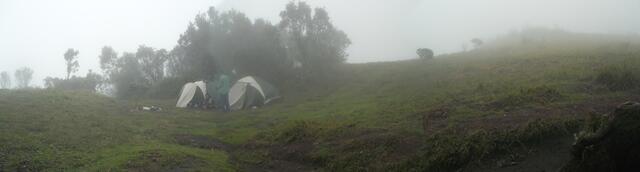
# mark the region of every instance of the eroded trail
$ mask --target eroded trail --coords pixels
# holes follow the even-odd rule
[[[286,147],[272,146],[259,146],[253,143],[241,145],[233,145],[211,137],[203,136],[198,136],[186,134],[181,134],[173,136],[175,140],[180,145],[193,147],[203,149],[224,151],[229,157],[229,163],[233,164],[237,167],[239,171],[258,172],[283,172],[306,171],[314,171],[316,168],[299,161],[291,160],[291,158],[286,158],[271,160],[261,160],[256,163],[249,163],[238,159],[238,156],[242,156],[242,154],[248,151],[259,151],[267,147],[275,153],[282,155],[293,154],[302,150],[296,149],[291,146]]]

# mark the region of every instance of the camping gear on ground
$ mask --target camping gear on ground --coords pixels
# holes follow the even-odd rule
[[[203,81],[195,81],[197,82],[193,82],[187,83],[183,86],[181,91],[179,95],[180,95],[176,105],[176,107],[186,108],[187,107],[201,107],[207,104],[207,90],[206,83]]]
[[[228,97],[229,105],[231,110],[238,110],[248,108],[252,108],[257,106],[261,106],[270,102],[280,97],[278,90],[274,86],[262,79],[255,77],[251,76],[247,76],[240,79],[229,89]]]
[[[152,112],[162,111],[162,108],[155,106],[143,106],[139,108],[141,109],[139,110],[148,111],[154,111]]]

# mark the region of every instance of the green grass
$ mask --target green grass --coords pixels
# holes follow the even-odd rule
[[[503,152],[516,142],[532,143],[553,136],[554,129],[568,129],[565,124],[574,122],[589,114],[569,114],[541,122],[527,123],[544,115],[532,110],[539,109],[558,109],[577,106],[597,100],[623,101],[631,95],[638,93],[637,84],[640,68],[631,67],[640,65],[640,38],[568,33],[548,31],[555,36],[523,41],[530,33],[522,33],[505,37],[476,50],[439,56],[431,60],[413,60],[344,65],[340,76],[314,86],[301,87],[299,83],[279,85],[284,99],[263,108],[226,113],[174,108],[175,99],[145,100],[118,100],[85,92],[0,90],[0,168],[9,171],[24,169],[35,171],[173,171],[177,170],[198,171],[235,171],[280,160],[286,160],[331,171],[402,170],[455,170],[486,157]],[[527,110],[532,111],[531,120],[519,121],[518,128],[502,132],[463,126],[472,121]],[[177,143],[175,135],[188,135],[214,138],[231,147],[227,149],[205,149]],[[443,107],[449,108],[445,128],[435,133],[424,133],[422,120],[424,115]],[[143,112],[135,110],[140,105],[156,105],[163,107],[163,112]],[[277,148],[292,149],[295,153],[278,152]],[[295,152],[294,145],[310,148]],[[471,130],[457,134],[459,127]]]
[[[127,163],[139,161],[147,161],[142,156],[145,151],[158,151],[160,157],[172,158],[177,157],[192,157],[193,161],[200,161],[205,162],[197,164],[196,169],[218,169],[222,171],[229,171],[234,168],[229,162],[226,154],[218,150],[203,150],[174,144],[172,135],[185,132],[206,122],[206,114],[195,114],[189,113],[178,116],[172,113],[155,113],[139,112],[129,105],[117,102],[113,99],[84,92],[36,91],[11,91],[1,90],[0,95],[0,120],[2,124],[0,130],[0,138],[2,157],[2,167],[10,171],[21,169],[27,169],[39,171],[61,171],[85,169],[92,171],[100,169],[118,169],[127,168]]]
[[[228,156],[223,151],[215,150],[206,150],[172,144],[158,143],[159,144],[136,145],[125,145],[103,150],[97,153],[95,158],[97,162],[91,166],[87,167],[80,171],[102,171],[106,170],[113,171],[117,171],[124,168],[129,169],[133,169],[141,171],[161,171],[165,170],[174,171],[182,169],[197,171],[234,171],[234,166],[230,165],[228,161]]]

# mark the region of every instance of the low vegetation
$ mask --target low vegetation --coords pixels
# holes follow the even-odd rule
[[[633,89],[637,88],[640,84],[640,78],[638,78],[638,74],[632,68],[625,65],[621,67],[619,66],[613,66],[607,67],[601,70],[596,77],[595,80],[596,83],[600,84],[613,91],[619,91]]]
[[[530,155],[533,149],[545,149],[543,142],[557,138],[571,138],[588,115],[608,113],[614,105],[629,100],[637,100],[637,73],[634,68],[624,67],[640,65],[639,39],[635,37],[620,38],[615,36],[570,33],[554,30],[545,30],[547,37],[536,36],[541,30],[532,29],[504,37],[467,52],[442,55],[430,60],[414,60],[357,64],[343,64],[340,71],[342,75],[308,86],[285,82],[278,85],[282,89],[283,99],[263,108],[225,113],[192,109],[175,109],[175,99],[115,99],[86,92],[51,90],[0,90],[0,167],[5,170],[58,171],[74,170],[87,171],[100,171],[104,169],[139,171],[195,171],[202,170],[225,171],[249,171],[253,170],[296,171],[320,170],[333,171],[448,171],[496,168],[494,164],[511,164],[522,161],[520,157]],[[160,112],[140,111],[139,106],[158,105],[164,109]],[[170,88],[158,86],[158,91]],[[168,83],[181,83],[177,79]],[[430,125],[423,125],[426,118]]]

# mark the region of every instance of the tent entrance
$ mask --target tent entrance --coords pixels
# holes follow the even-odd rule
[[[196,106],[199,107],[206,104],[206,97],[207,99],[206,92],[206,83],[202,81],[198,81],[196,82],[186,83],[183,87],[180,93],[178,100],[176,104],[176,107],[181,107],[183,108]]]

